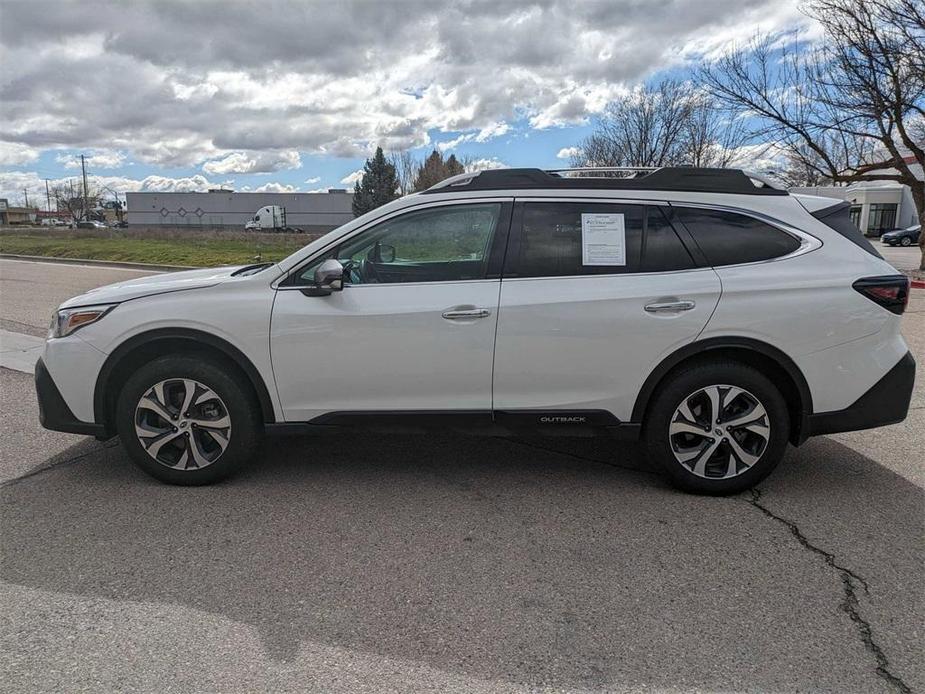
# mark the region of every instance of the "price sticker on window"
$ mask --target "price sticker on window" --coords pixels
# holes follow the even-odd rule
[[[626,266],[625,229],[625,221],[624,214],[581,214],[582,238],[582,264],[588,266]]]

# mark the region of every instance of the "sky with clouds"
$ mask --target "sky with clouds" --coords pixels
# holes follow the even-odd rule
[[[477,159],[482,166],[564,166],[577,143],[590,132],[590,121],[618,94],[644,81],[664,75],[680,76],[755,32],[792,29],[808,22],[792,0],[573,0],[429,2],[289,2],[259,1],[114,3],[4,0],[0,2],[0,196],[21,204],[24,189],[43,202],[46,178],[56,180],[80,174],[79,154],[86,155],[90,175],[113,190],[202,190],[222,184],[237,190],[308,191],[351,186],[364,160],[378,144],[388,151],[407,149],[422,157],[433,149]]]

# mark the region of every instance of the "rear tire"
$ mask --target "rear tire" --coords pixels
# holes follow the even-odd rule
[[[910,237],[903,237],[900,241],[900,245],[901,245],[905,247],[911,246],[912,242],[912,241]]]
[[[659,463],[674,486],[689,492],[714,495],[734,494],[749,489],[766,477],[780,462],[789,438],[789,413],[783,396],[770,380],[756,368],[734,361],[706,362],[671,375],[656,392],[644,423],[644,437],[650,457]]]
[[[231,476],[255,455],[263,433],[260,410],[249,383],[225,366],[206,358],[184,355],[163,356],[141,367],[126,381],[117,399],[116,412],[116,428],[124,446],[135,463],[147,473],[165,483],[181,485],[201,485],[213,483]]]

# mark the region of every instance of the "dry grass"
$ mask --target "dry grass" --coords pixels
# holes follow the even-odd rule
[[[280,260],[319,236],[318,234],[280,234],[254,233],[241,231],[197,230],[166,228],[76,230],[48,228],[6,228],[0,230],[0,253],[136,262],[171,265],[207,266],[248,263],[256,260],[273,261]]]

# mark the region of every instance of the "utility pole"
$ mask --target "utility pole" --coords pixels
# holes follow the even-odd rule
[[[25,187],[23,190],[24,194],[25,204],[26,209],[27,208],[29,207],[28,194],[27,190]]]
[[[85,158],[83,154],[81,154],[81,163],[83,183],[83,217],[89,220],[88,186],[85,165]]]
[[[47,209],[50,213],[51,211],[50,197],[49,186],[49,179],[47,178],[45,179],[46,189],[46,197]]]

